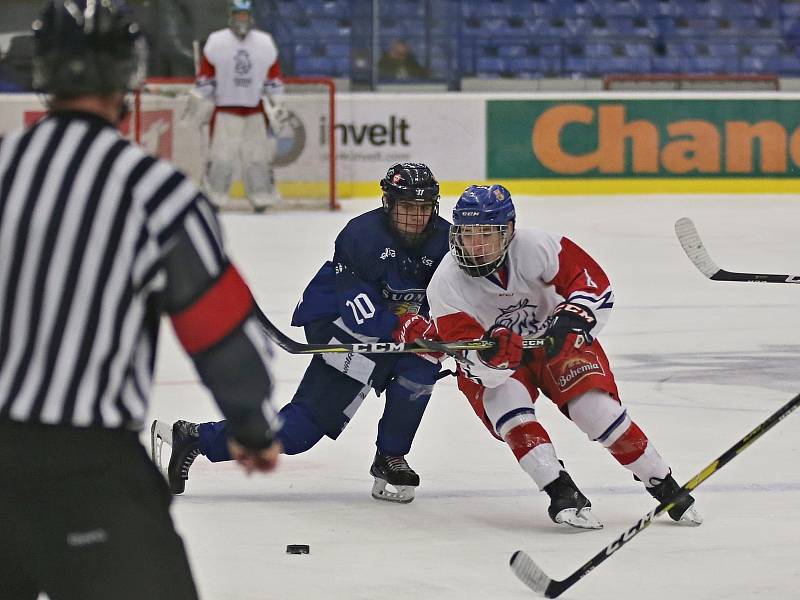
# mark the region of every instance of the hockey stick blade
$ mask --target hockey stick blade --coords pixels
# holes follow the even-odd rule
[[[798,394],[743,437],[719,457],[702,470],[684,485],[673,495],[643,517],[629,529],[621,534],[605,548],[599,552],[579,568],[563,580],[555,580],[546,575],[542,569],[524,551],[518,550],[511,556],[510,565],[515,575],[530,589],[549,598],[556,598],[599,565],[650,525],[657,516],[671,509],[681,497],[695,489],[788,415],[800,405],[800,394]]]
[[[419,344],[413,343],[377,342],[326,344],[312,344],[299,342],[289,337],[270,321],[263,313],[259,311],[259,321],[268,335],[279,347],[292,354],[350,353],[355,354],[400,353],[417,353],[442,352],[457,359],[462,358],[455,353],[463,351],[488,349],[494,346],[494,342],[486,340],[468,340],[452,342],[439,342]],[[523,349],[543,348],[547,345],[549,338],[527,338],[523,340]]]
[[[693,222],[688,218],[684,217],[677,220],[675,224],[675,231],[684,251],[696,268],[708,278],[716,281],[747,282],[786,283],[800,284],[800,275],[769,274],[755,273],[734,272],[721,269],[711,257],[705,247]]]

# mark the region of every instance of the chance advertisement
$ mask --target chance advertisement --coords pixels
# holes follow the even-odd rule
[[[601,99],[511,100],[487,100],[487,177],[500,179],[585,178],[795,178],[800,176],[800,102],[795,100],[749,98],[745,99],[616,99],[608,97]]]

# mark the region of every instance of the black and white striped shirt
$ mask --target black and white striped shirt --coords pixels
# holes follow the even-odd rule
[[[112,125],[93,114],[55,112],[27,130],[11,133],[0,141],[0,419],[65,426],[139,429],[143,426],[152,379],[160,314],[166,310],[174,313],[186,307],[183,329],[197,330],[195,305],[211,290],[224,297],[217,284],[223,273],[234,271],[225,255],[218,223],[207,201],[191,181],[167,163],[154,158],[122,137]],[[262,416],[268,433],[275,430],[278,421],[270,403],[269,346],[251,314],[240,285],[238,289],[242,317],[188,348],[205,383],[219,396],[236,396],[236,392],[213,389],[218,384],[204,375],[204,360],[217,360],[215,347],[221,338],[235,333],[249,341],[248,350],[257,360],[249,405],[233,407],[239,417]],[[186,240],[179,257],[197,257],[196,265],[167,259],[180,239]]]

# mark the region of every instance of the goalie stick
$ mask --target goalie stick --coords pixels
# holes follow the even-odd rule
[[[786,283],[800,284],[800,275],[767,274],[734,272],[721,269],[710,256],[704,245],[694,224],[689,218],[684,217],[677,220],[675,224],[675,232],[685,252],[694,265],[708,278],[717,281],[757,282]]]
[[[530,589],[549,598],[556,598],[608,558],[651,524],[654,518],[672,508],[683,495],[695,489],[758,439],[800,405],[800,393],[738,441],[718,458],[703,469],[673,495],[643,517],[633,526],[618,537],[579,568],[563,580],[551,579],[524,551],[518,550],[511,555],[510,564],[513,573]]]
[[[290,338],[269,320],[263,313],[259,312],[259,319],[266,332],[275,342],[281,348],[292,354],[348,353],[357,354],[390,353],[419,353],[442,352],[454,358],[459,362],[470,364],[468,360],[455,354],[460,351],[479,350],[494,347],[494,342],[486,340],[470,340],[451,342],[439,342],[427,340],[415,343],[375,342],[327,344],[312,344],[299,342]],[[549,338],[525,338],[523,342],[523,349],[546,347]]]

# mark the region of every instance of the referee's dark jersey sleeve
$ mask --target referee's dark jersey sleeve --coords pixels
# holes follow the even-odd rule
[[[248,288],[226,257],[218,223],[207,201],[192,182],[167,163],[149,156],[102,119],[81,113],[59,113],[47,117],[29,129],[7,134],[0,146],[0,419],[69,426],[139,429],[143,426],[152,379],[160,315],[167,311],[179,337],[230,424],[234,436],[251,445],[267,444],[280,423],[271,402],[270,345],[257,323],[257,308]]]

